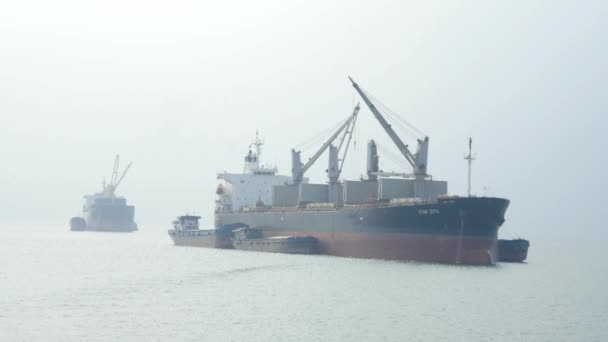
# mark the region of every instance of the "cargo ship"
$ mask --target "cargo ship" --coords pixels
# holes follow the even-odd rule
[[[184,215],[182,216],[178,216],[176,220],[173,221],[173,228],[167,232],[177,246],[205,247],[210,248],[232,248],[231,233],[231,229],[214,229],[200,230],[199,223],[200,216],[188,215]]]
[[[102,191],[91,195],[84,196],[85,202],[82,211],[84,216],[80,217],[72,217],[70,220],[70,229],[73,231],[95,231],[118,232],[132,232],[137,230],[137,225],[134,221],[134,206],[128,205],[125,197],[116,195],[116,190],[121,183],[130,167],[130,162],[119,177],[119,156],[116,155],[112,175],[109,183],[103,182]]]
[[[350,115],[305,164],[301,162],[301,151],[291,150],[291,176],[278,175],[277,168],[261,167],[260,160],[262,142],[257,135],[245,157],[244,173],[220,173],[215,212],[215,228],[242,227],[261,229],[265,236],[312,236],[318,240],[321,253],[336,256],[482,265],[494,264],[497,260],[497,234],[510,201],[505,198],[472,196],[470,190],[471,140],[469,143],[469,190],[466,196],[448,196],[447,182],[435,179],[427,173],[429,138],[370,95],[349,77],[351,84],[399,151],[403,159],[414,170],[409,172],[385,172],[380,169],[378,147],[374,139],[367,143],[367,163],[366,178],[359,180],[342,180],[340,176],[352,138],[360,107],[358,103]],[[309,184],[304,175],[326,150],[329,156],[326,184]],[[395,128],[407,131],[416,137],[417,149],[412,153]]]

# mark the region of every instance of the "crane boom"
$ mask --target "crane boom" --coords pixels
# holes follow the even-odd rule
[[[113,169],[111,177],[110,184],[114,185],[118,177],[119,159],[120,158],[118,154],[117,154],[114,162]]]
[[[292,165],[292,176],[294,184],[299,184],[302,180],[305,173],[318,159],[331,144],[345,128],[347,128],[356,117],[358,112],[358,108],[355,108],[355,110],[351,116],[330,136],[322,146],[308,161],[303,167],[299,161],[299,152],[292,149],[292,164],[298,164],[296,165]]]
[[[303,167],[302,170],[302,174],[304,174],[316,161],[323,153],[336,138],[350,123],[352,121],[353,117],[351,116],[344,124],[340,126],[338,130],[334,133],[310,159]]]
[[[118,186],[124,178],[132,163],[129,163],[125,169],[119,177],[119,155],[116,155],[110,182],[108,185],[104,180],[103,188],[103,194],[107,197],[111,198],[115,196],[115,191]]]
[[[409,151],[408,147],[400,138],[392,128],[376,107],[353,79],[349,75],[349,79],[357,92],[361,97],[369,108],[374,116],[379,122],[383,128],[387,133],[393,142],[397,146],[399,150],[410,164],[415,168],[414,158],[413,154]]]
[[[352,138],[354,129],[357,119],[360,108],[359,104],[358,102],[353,112],[353,118],[348,128],[347,126],[346,133],[344,134],[348,134],[348,139],[341,159],[340,162],[339,172],[341,173],[348,151]],[[342,140],[339,147],[338,148],[339,152],[341,150],[344,139],[342,139]]]
[[[426,177],[426,173],[428,149],[428,136],[423,140],[418,139],[418,146],[416,154],[412,154],[405,143],[401,139],[393,129],[373,103],[355,81],[350,76],[348,77],[356,91],[361,97],[369,108],[374,116],[378,121],[404,157],[413,168],[416,176]]]
[[[352,138],[352,132],[354,128],[356,121],[356,116],[357,116],[360,109],[360,103],[357,103],[357,104],[354,109],[352,115],[354,117],[346,128],[342,137],[341,138],[339,143],[337,147],[338,147],[338,151],[341,151],[344,144],[347,136],[351,136]],[[346,148],[348,149],[348,142]]]
[[[121,182],[125,176],[130,167],[131,167],[132,163],[131,161],[127,166],[123,172],[120,177],[114,185],[113,187],[114,189],[115,190]]]

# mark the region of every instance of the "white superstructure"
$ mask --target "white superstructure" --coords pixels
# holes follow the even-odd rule
[[[175,232],[181,232],[186,231],[199,230],[199,222],[200,216],[188,215],[184,215],[178,217],[172,222]]]
[[[84,223],[84,228],[75,230],[123,231],[133,231],[137,230],[137,225],[134,221],[134,206],[127,205],[127,201],[124,197],[116,195],[116,190],[121,183],[130,167],[130,162],[121,174],[119,172],[119,158],[118,154],[115,158],[111,179],[109,183],[103,182],[103,188],[101,192],[84,196],[85,202],[83,209],[83,217],[76,220]]]
[[[244,159],[244,168],[243,173],[239,174],[231,173],[221,173],[216,176],[221,181],[216,192],[217,196],[216,207],[216,212],[235,211],[239,211],[247,208],[263,206],[269,206],[272,202],[272,194],[273,186],[278,185],[283,185],[291,182],[291,176],[276,175],[278,171],[276,167],[265,167],[260,164],[261,147],[263,144],[256,131],[256,137],[249,147],[249,150]]]

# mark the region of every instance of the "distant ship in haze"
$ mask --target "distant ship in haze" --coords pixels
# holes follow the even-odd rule
[[[119,174],[119,156],[117,155],[115,159],[112,175],[109,184],[104,181],[102,191],[91,195],[84,196],[85,202],[83,209],[83,217],[71,217],[70,224],[71,231],[96,231],[119,232],[131,232],[137,230],[137,226],[134,220],[134,206],[128,205],[125,197],[116,195],[116,190],[124,178],[132,163],[129,163],[123,172]]]
[[[367,178],[355,181],[341,180],[341,174],[359,111],[359,104],[347,119],[306,163],[301,162],[300,151],[292,150],[291,176],[277,174],[276,168],[265,168],[260,165],[261,140],[257,138],[252,145],[256,148],[245,156],[244,173],[219,173],[215,214],[215,228],[220,229],[243,227],[259,229],[264,237],[281,236],[312,236],[319,241],[322,254],[350,257],[406,260],[487,265],[497,262],[497,231],[503,223],[509,200],[504,198],[448,195],[448,182],[435,179],[427,171],[429,138],[369,95],[351,79],[353,86],[400,153],[402,160],[412,166],[413,172],[385,172],[380,169],[376,142],[372,140],[368,142]],[[329,156],[326,184],[308,184],[304,175],[327,149]],[[396,128],[416,138],[418,148],[413,152],[397,133]],[[472,158],[469,151],[469,165]]]

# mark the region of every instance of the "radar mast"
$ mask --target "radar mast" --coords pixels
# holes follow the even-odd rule
[[[472,153],[472,139],[470,136],[469,141],[469,148],[468,155],[465,155],[464,159],[468,162],[468,169],[467,188],[467,196],[471,198],[471,174],[472,162],[476,159],[475,157]]]

